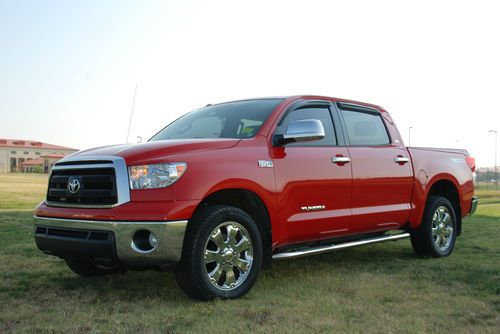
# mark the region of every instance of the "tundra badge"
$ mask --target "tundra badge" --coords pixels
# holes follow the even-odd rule
[[[303,211],[309,212],[310,211],[316,211],[325,210],[325,205],[315,205],[313,206],[302,206],[301,209]]]

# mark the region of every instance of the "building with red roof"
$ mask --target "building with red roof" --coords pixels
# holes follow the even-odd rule
[[[0,173],[19,172],[41,172],[48,173],[56,162],[67,155],[77,152],[79,150],[73,148],[45,143],[38,141],[15,139],[6,139],[0,138]]]
[[[30,173],[37,172],[42,173],[45,162],[45,159],[40,158],[36,158],[36,159],[27,160],[19,164],[18,168],[24,173]]]

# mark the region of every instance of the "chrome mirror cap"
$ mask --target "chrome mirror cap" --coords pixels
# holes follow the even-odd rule
[[[281,137],[279,141],[280,144],[284,145],[288,143],[299,142],[304,142],[309,141],[320,140],[325,137],[325,131],[321,121],[316,119],[305,119],[303,120],[297,120],[290,122],[285,132]]]

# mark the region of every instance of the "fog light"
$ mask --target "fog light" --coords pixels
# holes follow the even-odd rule
[[[155,234],[151,232],[149,235],[149,241],[150,245],[154,248],[157,246],[158,242],[158,240]]]
[[[148,253],[154,250],[158,244],[158,240],[156,236],[152,232],[145,230],[140,230],[134,233],[131,245],[132,249],[140,253]]]

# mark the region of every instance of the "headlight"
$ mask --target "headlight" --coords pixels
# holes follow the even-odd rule
[[[187,164],[182,162],[180,163],[171,163],[136,166],[132,166],[128,167],[130,184],[130,189],[144,189],[161,188],[166,187],[172,184],[176,181],[183,175],[187,168]]]

